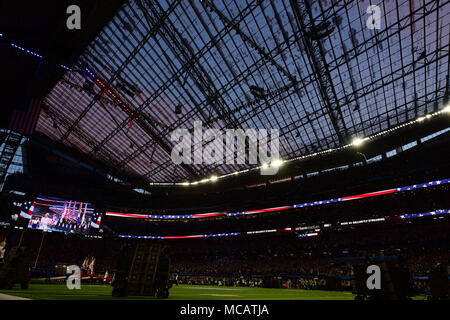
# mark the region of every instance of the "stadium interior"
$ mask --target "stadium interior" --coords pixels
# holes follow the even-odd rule
[[[404,0],[336,1],[302,0],[129,0],[64,0],[55,2],[4,1],[0,6],[0,50],[3,74],[0,134],[0,299],[155,299],[407,300],[412,299],[449,300],[450,264],[450,131],[450,1]],[[251,163],[251,151],[265,143],[278,146],[277,157]],[[203,161],[174,161],[176,146],[203,156]],[[382,288],[369,288],[367,266],[379,266]],[[239,137],[225,146],[225,131],[245,133],[242,148],[238,148]],[[262,142],[248,132],[278,132]],[[189,141],[172,139],[179,129],[190,135]],[[221,156],[225,147],[231,150],[233,161]],[[199,121],[204,126],[199,139],[194,130]],[[82,290],[68,290],[79,281]]]

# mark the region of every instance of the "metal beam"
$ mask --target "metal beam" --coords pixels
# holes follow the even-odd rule
[[[61,138],[61,141],[64,141],[71,133],[89,111],[93,107],[97,101],[98,97],[103,95],[107,89],[126,67],[133,59],[136,55],[141,49],[148,41],[152,37],[157,33],[160,28],[164,25],[165,21],[173,10],[180,1],[181,0],[175,0],[170,6],[160,17],[155,23],[150,31],[138,44],[133,50],[127,58],[122,64],[110,78],[107,83],[98,96],[95,97],[91,102],[83,111],[64,134]]]
[[[334,129],[341,145],[348,143],[348,132],[346,126],[331,77],[325,57],[323,47],[320,41],[312,39],[310,33],[316,26],[312,15],[311,8],[308,1],[298,0],[289,0],[296,20],[302,33],[302,41],[312,65],[318,84],[319,84],[320,94],[327,110]]]

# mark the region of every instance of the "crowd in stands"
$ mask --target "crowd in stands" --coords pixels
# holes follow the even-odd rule
[[[325,275],[330,272],[337,275],[350,275],[352,270],[347,262],[356,257],[401,255],[405,257],[408,267],[415,273],[426,273],[440,260],[447,261],[450,256],[449,249],[450,237],[449,224],[437,226],[432,224],[428,225],[394,226],[381,228],[377,226],[325,233],[313,238],[294,238],[294,236],[278,236],[229,240],[217,240],[206,243],[206,240],[193,240],[198,242],[202,241],[201,245],[189,247],[189,244],[173,246],[172,254],[175,258],[172,271],[182,273],[228,274],[245,275],[260,272],[260,274],[296,274]]]

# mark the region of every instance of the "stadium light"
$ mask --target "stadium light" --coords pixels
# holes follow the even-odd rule
[[[214,175],[210,177],[210,181],[214,182],[218,180],[218,177]]]
[[[423,122],[425,119],[424,115],[423,117],[421,117],[417,118],[417,122]]]
[[[275,160],[269,164],[270,163],[264,163],[259,167],[238,171],[231,173],[215,177],[214,176],[210,178],[195,182],[187,183],[182,183],[182,185],[194,185],[210,181],[215,181],[220,178],[231,176],[236,176],[254,169],[266,169],[270,166],[274,167],[278,167],[285,162],[292,162],[290,161],[305,159],[317,156],[322,154],[329,153],[341,150],[351,146],[359,146],[367,140],[375,138],[398,130],[402,128],[407,127],[439,115],[445,113],[450,113],[450,105],[447,106],[436,112],[425,115],[418,118],[402,124],[397,125],[389,129],[384,130],[365,138],[354,138],[352,142],[343,146],[333,148],[319,152],[316,152],[305,155],[292,158],[285,161],[283,160]],[[150,185],[162,185],[162,183],[150,183]]]
[[[272,163],[271,161],[271,166],[274,167],[279,167],[283,164],[283,160],[279,159],[278,159],[274,161]]]
[[[364,141],[365,141],[369,138],[354,138],[352,142],[352,145],[357,146],[358,146],[364,143]]]

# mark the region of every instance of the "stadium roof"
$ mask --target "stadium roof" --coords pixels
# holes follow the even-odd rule
[[[193,128],[194,120],[202,121],[205,128],[280,129],[280,157],[287,159],[344,145],[355,137],[366,137],[444,107],[449,70],[450,1],[330,1],[234,0],[228,1],[198,0],[132,1],[126,3],[52,90],[45,99],[47,107],[40,115],[37,130],[53,139],[72,146],[120,172],[142,176],[147,182],[176,182],[229,173],[245,169],[251,165],[175,165],[169,156],[174,144],[170,139],[170,133],[177,128]],[[371,16],[367,11],[369,5],[377,5],[381,14],[381,29],[370,29]]]

